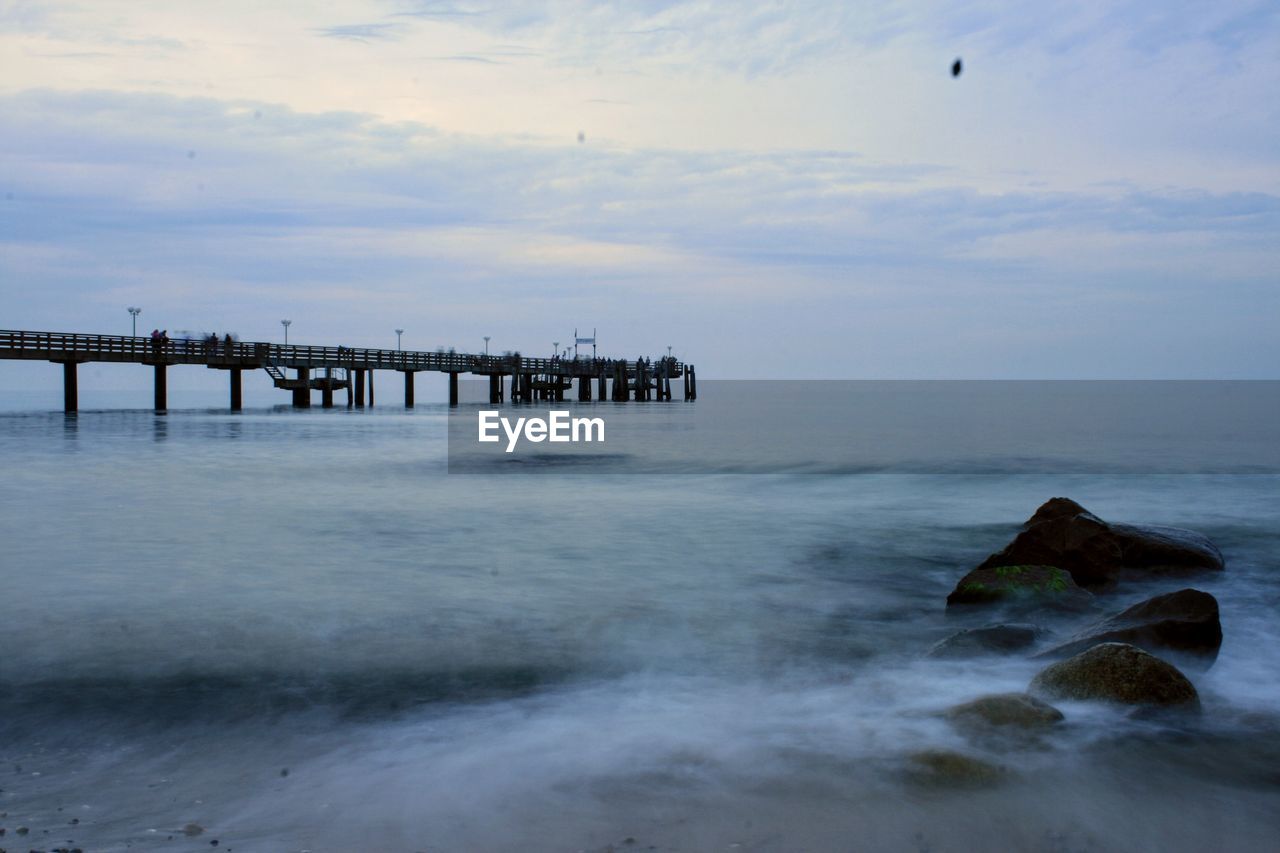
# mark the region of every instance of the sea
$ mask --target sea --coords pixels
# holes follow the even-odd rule
[[[163,851],[1274,851],[1280,843],[1280,388],[1280,383],[740,383],[703,381],[696,401],[563,404],[604,420],[607,441],[584,455],[558,455],[547,445],[473,458],[464,446],[485,403],[401,405],[384,383],[375,408],[294,409],[265,398],[234,414],[213,396],[158,413],[99,394],[70,416],[41,400],[10,396],[0,414],[0,824],[8,850]],[[1099,617],[1161,592],[1192,586],[1218,598],[1225,638],[1215,665],[1189,674],[1201,694],[1201,714],[1166,719],[1088,703],[1058,703],[1067,720],[1036,743],[997,749],[965,739],[938,712],[983,694],[1023,690],[1044,663],[1016,655],[940,661],[925,654],[940,639],[999,614],[947,614],[944,598],[967,570],[1004,545],[1042,502],[1066,495],[1106,520],[1190,527],[1211,537],[1227,558],[1223,573],[1124,584],[1096,601]],[[912,754],[951,749],[1001,767],[1000,784],[927,784],[911,772]],[[1047,614],[1043,627],[1065,637],[1080,625]]]

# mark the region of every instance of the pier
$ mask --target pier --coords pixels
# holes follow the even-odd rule
[[[580,403],[594,400],[628,401],[673,400],[673,383],[683,386],[683,400],[696,400],[696,372],[694,366],[670,357],[632,361],[606,358],[527,358],[518,354],[496,355],[319,346],[304,346],[192,338],[154,340],[150,337],[26,331],[0,331],[0,359],[47,361],[63,365],[64,411],[75,412],[78,407],[78,365],[91,362],[130,363],[151,367],[154,372],[154,409],[159,412],[167,410],[168,368],[188,364],[228,373],[230,410],[241,410],[244,371],[264,370],[277,388],[291,393],[293,406],[308,409],[317,390],[324,408],[334,407],[335,394],[344,391],[346,408],[374,406],[374,371],[393,371],[403,374],[404,407],[414,407],[414,375],[426,371],[448,374],[449,405],[459,405],[459,377],[464,374],[489,378],[489,403],[559,402],[574,394]]]

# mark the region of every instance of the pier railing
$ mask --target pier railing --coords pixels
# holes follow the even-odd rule
[[[152,364],[202,364],[217,367],[257,368],[272,365],[282,368],[334,368],[438,372],[498,375],[518,373],[571,376],[594,376],[620,362],[613,359],[568,359],[370,348],[290,345],[195,338],[153,339],[148,336],[123,336],[67,333],[0,330],[0,357],[69,362],[101,361]],[[673,359],[667,364],[672,376],[681,376],[684,364]]]

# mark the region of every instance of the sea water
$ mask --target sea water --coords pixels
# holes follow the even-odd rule
[[[588,404],[620,437],[596,466],[525,457],[517,472],[451,473],[447,408],[179,410],[8,411],[0,414],[0,556],[3,610],[0,632],[0,846],[23,849],[284,851],[547,850],[1270,850],[1280,835],[1280,475],[1247,459],[1264,453],[1275,388],[1233,397],[1250,403],[1196,449],[1183,444],[1131,468],[1096,466],[1097,445],[1059,440],[1071,452],[1052,458],[1054,419],[1038,415],[1039,450],[942,447],[910,464],[914,445],[853,457],[831,444],[868,413],[867,389],[821,394],[824,430],[809,432],[814,397],[706,384],[697,403]],[[1067,722],[1035,746],[992,752],[963,740],[936,712],[984,693],[1022,690],[1043,664],[1016,656],[942,661],[923,656],[934,641],[989,617],[946,615],[943,601],[960,576],[1006,542],[1042,501],[1068,495],[1105,519],[1189,526],[1212,537],[1228,559],[1225,573],[1126,586],[1101,602],[1101,613],[1189,584],[1219,598],[1225,638],[1217,664],[1194,678],[1205,710],[1196,720],[1152,721],[1088,703],[1063,703]],[[921,785],[907,773],[907,755],[922,749],[959,749],[1005,767],[1010,781],[988,789]],[[1169,415],[1128,427],[1133,446],[1160,446],[1175,425]],[[1113,412],[1115,387],[1076,393],[1061,411]],[[941,404],[896,388],[913,424]],[[763,453],[747,436],[803,437]],[[948,388],[952,415],[974,398]],[[1158,390],[1175,402],[1186,389]]]

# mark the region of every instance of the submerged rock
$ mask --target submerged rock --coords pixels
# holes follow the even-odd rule
[[[1207,668],[1216,658],[1223,638],[1217,601],[1211,594],[1194,589],[1183,590],[1150,598],[1084,629],[1070,640],[1043,652],[1039,657],[1067,657],[1104,642],[1127,643],[1153,653],[1172,652],[1183,657],[1189,662]]]
[[[1029,730],[1044,729],[1054,726],[1064,720],[1062,712],[1045,702],[1025,693],[990,694],[953,707],[944,712],[944,716],[958,727],[969,731],[1006,729]]]
[[[978,568],[965,575],[947,598],[947,606],[968,605],[1012,604],[1060,607],[1070,609],[1086,608],[1093,598],[1090,593],[1078,587],[1070,574],[1054,565],[1032,565],[1004,565]]]
[[[988,654],[1002,654],[1016,652],[1030,647],[1044,634],[1043,630],[1033,624],[1019,623],[1003,623],[962,630],[938,642],[925,653],[930,658],[957,658]]]
[[[1094,646],[1068,659],[1051,665],[1035,676],[1029,687],[1029,692],[1057,699],[1092,700],[1137,705],[1199,707],[1199,698],[1195,687],[1176,667],[1134,646],[1123,643],[1109,642]]]
[[[1024,525],[1022,531],[1002,550],[987,558],[978,569],[1024,565],[1050,565],[1066,570],[1081,588],[1112,586],[1123,574],[1147,575],[1223,570],[1224,563],[1221,553],[1207,537],[1193,531],[1179,528],[1106,523],[1070,499],[1057,497],[1043,504]]]
[[[917,783],[943,787],[982,787],[997,784],[1007,777],[1008,773],[1004,768],[982,759],[956,751],[943,749],[929,749],[915,752],[908,756],[908,777]]]

